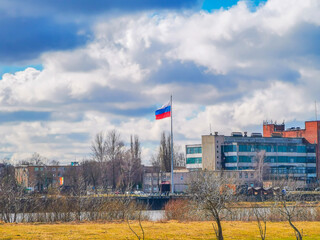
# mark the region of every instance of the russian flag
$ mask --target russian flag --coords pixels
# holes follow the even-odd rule
[[[155,111],[156,120],[158,120],[172,116],[171,115],[171,104],[169,101],[168,103],[164,105],[160,108]]]

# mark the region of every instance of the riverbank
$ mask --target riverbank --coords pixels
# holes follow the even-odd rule
[[[116,240],[137,239],[130,230],[126,222],[95,222],[79,223],[74,222],[70,223],[44,224],[0,224],[0,239],[39,239],[43,240],[48,239],[58,239],[62,240],[73,239],[112,239]],[[149,222],[141,222],[145,232],[145,240],[158,239],[173,239],[177,240],[188,239],[214,239],[214,233],[212,227],[212,222],[179,222],[175,221],[161,222]],[[225,239],[259,239],[259,232],[256,222],[241,222],[232,221],[228,222],[223,222],[223,226]],[[295,237],[292,229],[287,222],[269,222],[267,226],[267,239],[283,240],[288,239],[292,239]],[[296,222],[298,227],[303,229],[304,240],[320,240],[320,222]],[[141,235],[138,223],[135,221],[130,224],[134,230]]]

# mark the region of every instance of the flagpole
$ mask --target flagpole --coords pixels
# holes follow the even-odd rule
[[[173,125],[172,121],[173,113],[172,98],[172,94],[171,96],[171,193],[174,193],[174,185],[173,168],[174,168],[173,165],[174,164],[173,157]]]

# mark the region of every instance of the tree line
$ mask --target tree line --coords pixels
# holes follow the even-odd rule
[[[87,192],[94,193],[119,192],[130,192],[136,189],[141,190],[143,182],[143,166],[141,160],[141,142],[138,135],[131,135],[128,144],[125,144],[119,132],[115,129],[107,132],[101,131],[95,135],[91,143],[91,152],[89,156],[85,158],[75,167],[67,167],[64,173],[64,185],[69,188],[64,192],[69,192],[74,195],[86,195]],[[49,160],[37,153],[33,153],[32,158],[21,160],[18,165],[43,166],[42,171],[35,172],[36,176],[35,183],[28,184],[41,192],[45,192],[54,186],[54,181],[53,173],[48,166],[58,166],[60,163],[56,160]],[[155,172],[171,172],[171,140],[169,135],[162,131],[160,143],[151,158],[151,163]],[[179,167],[184,166],[185,162],[184,155],[178,146],[174,146],[173,152],[174,160],[174,166]]]

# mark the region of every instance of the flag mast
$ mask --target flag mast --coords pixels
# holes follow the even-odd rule
[[[173,168],[174,168],[173,165],[174,164],[173,157],[173,124],[172,117],[173,113],[172,98],[172,94],[171,96],[171,100],[170,98],[171,102],[171,193],[174,193],[174,185]]]

